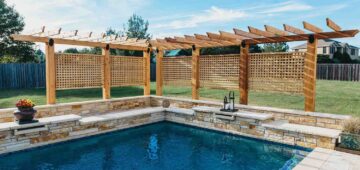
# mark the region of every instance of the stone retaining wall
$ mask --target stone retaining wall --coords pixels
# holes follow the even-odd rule
[[[123,129],[156,122],[163,121],[165,117],[163,111],[158,113],[147,114],[125,118],[83,124],[78,120],[71,120],[59,122],[53,122],[46,125],[46,130],[42,129],[40,130],[34,129],[30,132],[23,134],[16,134],[13,129],[0,131],[0,154],[3,153],[11,152],[49,144],[84,137],[99,134],[116,130]],[[52,119],[51,117],[48,119]]]
[[[40,118],[47,117],[63,115],[74,114],[81,116],[87,116],[105,113],[107,112],[127,110],[137,108],[142,108],[150,106],[150,97],[142,96],[137,97],[129,97],[117,99],[103,100],[90,101],[82,102],[78,102],[62,104],[48,105],[37,106],[34,108],[38,111],[36,114],[36,118]],[[14,117],[13,113],[17,108],[11,108],[9,109],[0,109],[0,123],[9,122],[14,121]]]
[[[314,135],[295,133],[263,127],[261,124],[267,122],[251,119],[245,119],[237,117],[232,121],[216,118],[210,113],[200,111],[193,115],[170,112],[136,116],[119,119],[102,121],[86,124],[82,124],[77,120],[47,124],[48,131],[41,131],[22,134],[15,134],[13,130],[0,130],[0,153],[52,143],[115,130],[160,121],[165,119],[169,121],[175,122],[211,129],[248,136],[260,138],[293,145],[297,145],[311,148],[318,147],[329,148],[333,149],[335,145],[336,140],[329,137]],[[41,106],[35,107],[38,111],[37,118],[45,119],[53,116],[74,114],[80,116],[100,115],[115,111],[123,111],[131,109],[150,107],[161,106],[163,99],[169,99],[172,107],[187,108],[189,109],[195,106],[210,106],[221,107],[222,103],[205,101],[153,96],[142,96],[117,99],[94,101],[52,105]],[[270,113],[278,120],[287,120],[291,123],[323,127],[337,129],[341,129],[341,123],[351,117],[338,115],[319,113],[313,113],[291,110],[239,105],[235,106],[241,110],[262,113]],[[3,122],[13,122],[13,111],[16,109],[0,109],[0,128],[4,126]]]
[[[342,123],[346,120],[351,118],[351,116],[322,113],[310,112],[306,112],[298,110],[284,109],[266,107],[250,106],[236,104],[236,108],[240,110],[261,113],[265,113],[272,114],[275,118],[275,120],[286,120],[290,123],[320,127],[342,130]],[[165,97],[151,96],[151,106],[155,107],[156,106],[161,106],[162,101],[165,99],[169,100],[172,106],[182,108],[191,108],[195,106],[209,106],[222,107],[222,103],[216,102],[197,100],[185,99],[181,99],[169,97]]]
[[[318,147],[330,149],[334,149],[336,144],[336,140],[329,137],[291,132],[281,130],[277,130],[263,127],[261,124],[272,120],[260,121],[252,119],[247,119],[236,117],[233,121],[214,118],[213,113],[197,112],[195,116],[181,114],[171,113],[167,112],[165,120],[178,123],[183,124],[209,129],[245,136],[268,140],[281,143],[300,146],[308,148],[314,148]]]

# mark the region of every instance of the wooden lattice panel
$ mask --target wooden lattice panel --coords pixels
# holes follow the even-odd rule
[[[56,61],[56,89],[69,89],[88,88],[101,87],[102,83],[102,66],[103,58],[101,55],[75,54],[59,54],[61,53],[55,55]]]
[[[142,57],[119,56],[118,56],[111,56],[111,86],[137,86],[144,85],[144,58]]]
[[[200,86],[203,87],[213,88],[228,89],[239,89],[239,63],[240,57],[239,53],[234,55],[222,55],[204,56],[200,56]]]
[[[287,93],[303,93],[304,64],[305,52],[294,52],[292,53],[256,53],[250,54],[249,59],[249,90],[262,91],[284,92]]]
[[[183,86],[191,86],[192,64],[192,57],[190,56],[183,56],[179,57],[164,57],[163,60],[163,83],[164,85]]]

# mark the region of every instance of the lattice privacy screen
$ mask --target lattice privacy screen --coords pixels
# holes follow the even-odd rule
[[[56,62],[56,89],[70,89],[85,88],[102,87],[102,67],[103,59],[102,55],[72,54],[55,54]]]
[[[142,57],[120,56],[110,56],[111,58],[111,86],[132,86],[143,85],[144,83],[144,58]]]
[[[264,91],[284,92],[293,93],[303,93],[303,86],[304,64],[305,52],[294,52],[290,53],[254,53],[250,54],[249,59],[249,90]]]
[[[192,57],[190,56],[183,56],[179,57],[164,57],[163,60],[163,83],[164,85],[183,86],[191,86],[192,66]]]
[[[234,55],[222,55],[204,56],[200,56],[200,85],[201,87],[230,89],[238,89],[239,87],[239,64],[240,56],[241,55],[238,54]]]

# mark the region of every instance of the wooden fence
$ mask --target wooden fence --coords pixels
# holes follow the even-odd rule
[[[15,88],[40,88],[45,87],[45,64],[39,64],[35,63],[23,64],[15,63],[17,64],[0,64],[0,89]],[[360,81],[360,64],[318,64],[317,73],[317,79],[328,80],[355,81]],[[151,80],[154,81],[156,80],[156,64],[152,63],[151,66]]]
[[[318,64],[317,69],[317,79],[327,80],[331,80],[350,81],[360,81],[360,64]]]
[[[45,64],[29,63],[17,63],[15,64],[0,64],[0,88],[4,89],[7,88],[38,88],[45,87]]]

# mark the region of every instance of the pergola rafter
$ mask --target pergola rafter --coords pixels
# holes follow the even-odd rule
[[[136,50],[143,51],[148,49],[149,43],[147,40],[129,39],[126,37],[122,37],[115,35],[111,35],[107,36],[103,33],[99,36],[93,36],[93,32],[85,33],[82,36],[78,30],[74,30],[69,32],[64,32],[61,27],[60,29],[45,31],[46,26],[42,26],[40,31],[36,31],[36,32],[24,35],[15,34],[11,36],[14,40],[23,41],[37,42],[44,43],[48,43],[50,39],[56,44],[73,45],[79,46],[100,47],[102,48],[108,46],[109,44],[110,48],[127,50]]]

